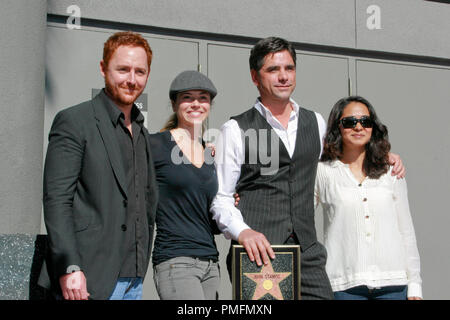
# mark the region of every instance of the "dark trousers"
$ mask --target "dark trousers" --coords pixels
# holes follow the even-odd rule
[[[326,273],[325,267],[327,255],[325,247],[318,242],[316,242],[305,250],[301,250],[300,258],[301,262],[301,300],[330,300],[334,299],[334,296],[329,279]],[[227,267],[230,279],[232,281],[232,259],[231,248],[227,258]],[[286,240],[284,244],[288,245],[299,244],[297,237],[294,234]],[[232,241],[231,246],[238,242]]]
[[[316,242],[304,250],[301,250],[300,258],[301,262],[301,300],[330,300],[334,299],[334,296],[328,276],[325,269],[327,255],[325,247],[318,242]],[[300,244],[295,234],[292,234],[284,244]]]

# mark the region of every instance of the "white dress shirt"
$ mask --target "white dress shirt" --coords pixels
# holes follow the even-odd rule
[[[408,297],[422,297],[420,270],[420,260],[416,242],[415,234],[408,202],[406,181],[391,175],[392,168],[378,179],[366,178],[360,185],[347,165],[338,160],[328,162],[319,162],[315,188],[315,205],[322,204],[324,216],[324,242],[328,255],[326,269],[334,292],[339,291],[362,285],[374,288],[395,285],[408,285]]]
[[[241,173],[241,166],[244,162],[244,147],[241,136],[241,132],[238,124],[235,120],[231,119],[224,124],[221,129],[221,134],[217,140],[215,160],[218,182],[218,192],[212,204],[211,210],[213,217],[217,223],[219,228],[226,238],[237,240],[240,233],[245,229],[250,228],[243,220],[240,210],[235,207],[233,194]],[[257,99],[254,106],[267,121],[277,134],[288,151],[291,158],[294,152],[297,133],[299,107],[297,103],[291,99],[291,104],[293,108],[291,112],[287,128],[284,128],[281,124],[263,104]],[[319,130],[321,149],[322,151],[322,142],[326,129],[326,124],[323,118],[320,114],[316,113]]]

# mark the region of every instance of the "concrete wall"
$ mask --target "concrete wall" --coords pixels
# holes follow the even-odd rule
[[[1,148],[0,167],[0,299],[25,300],[33,296],[39,270],[35,270],[35,256],[36,236],[40,231],[42,187],[42,159],[43,155],[42,138],[44,131],[45,47],[47,0],[3,0],[0,5],[1,48],[0,53],[0,104],[2,119],[0,130],[0,144]]]
[[[83,18],[111,21],[174,29],[256,38],[277,35],[294,42],[328,46],[445,58],[450,59],[450,42],[446,41],[450,27],[450,5],[422,0],[285,0],[277,2],[266,0],[243,1],[239,0],[167,0],[163,1],[157,0],[108,0],[108,5],[103,1],[77,0],[49,0],[48,13],[67,16],[66,9],[74,3],[80,7]],[[366,11],[374,5],[379,8],[379,15],[372,10]],[[372,25],[381,29],[372,29]],[[380,19],[380,24],[375,23]]]
[[[97,1],[76,1],[77,5],[81,8],[83,17],[88,18],[145,25],[158,27],[228,35],[259,38],[271,35],[280,35],[292,41],[338,46],[354,47],[354,0],[340,0],[339,5],[333,0],[285,0],[278,2],[267,0],[246,1],[236,0],[192,0],[188,1],[178,0],[161,1],[155,0],[146,1],[138,0],[126,1],[112,0],[106,8],[103,2]],[[66,8],[75,1],[49,0],[49,13],[56,14],[65,14]]]
[[[38,234],[40,230],[42,187],[42,163],[43,153],[42,142],[44,115],[45,61],[46,21],[47,0],[30,1],[24,0],[2,0],[0,14],[1,43],[0,58],[0,103],[2,118],[0,129],[1,156],[0,161],[0,213],[1,217],[0,234],[8,234],[21,233]]]
[[[355,0],[356,6],[356,48],[361,49],[408,54],[423,56],[450,58],[450,43],[448,40],[450,29],[450,4],[439,3],[420,0]],[[380,8],[380,25],[381,29],[375,29],[371,30],[367,28],[367,17],[371,16],[366,13],[368,7],[375,4]]]

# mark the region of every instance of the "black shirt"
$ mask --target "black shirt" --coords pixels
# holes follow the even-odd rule
[[[108,111],[115,129],[116,138],[122,155],[122,162],[125,174],[127,186],[127,196],[126,219],[125,223],[122,227],[122,231],[126,233],[126,240],[123,244],[124,259],[119,276],[122,277],[142,277],[145,275],[147,268],[146,262],[149,248],[149,235],[145,197],[145,190],[148,184],[148,167],[147,146],[143,126],[144,116],[134,104],[131,111],[131,116],[132,136],[125,124],[125,116],[115,104],[108,98],[109,102],[108,107]]]
[[[184,256],[208,259],[217,261],[218,255],[214,239],[214,233],[217,228],[211,217],[209,209],[218,189],[217,177],[214,165],[211,159],[211,150],[205,149],[205,161],[202,167],[198,168],[191,164],[183,154],[176,143],[172,138],[170,131],[150,135],[150,146],[152,151],[160,195],[156,215],[157,234],[154,245],[153,256],[153,264],[156,265],[171,258]]]

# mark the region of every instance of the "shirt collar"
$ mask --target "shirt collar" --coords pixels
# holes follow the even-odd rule
[[[131,116],[132,122],[135,122],[141,126],[142,126],[144,121],[144,117],[142,113],[141,113],[139,109],[136,105],[137,104],[133,104],[133,106],[131,112]]]
[[[274,121],[278,122],[278,121],[273,115],[271,111],[265,106],[264,106],[259,97],[258,97],[254,105],[254,106],[261,114],[267,121]],[[291,105],[293,109],[295,117],[298,117],[299,110],[299,106],[291,97],[290,99]],[[291,121],[292,119],[292,114],[291,116]]]
[[[330,166],[333,167],[339,167],[344,168],[342,167],[347,167],[349,166],[338,159],[337,159],[330,161]]]
[[[101,93],[104,97],[107,102],[107,111],[111,119],[111,120],[115,127],[119,122],[121,118],[124,119],[124,115],[121,111],[108,95],[106,94],[105,89],[102,89]],[[134,103],[131,112],[131,121],[136,123],[142,126],[144,121],[144,117],[138,108]]]

